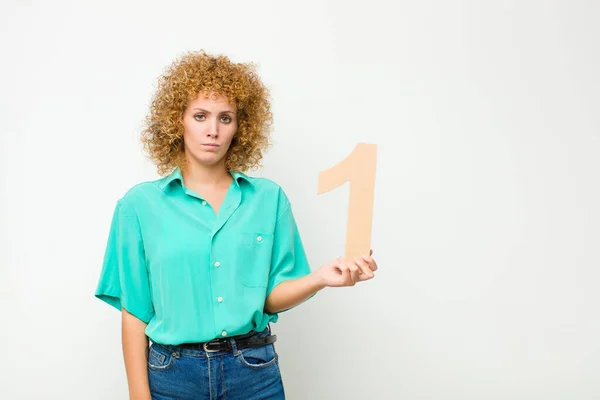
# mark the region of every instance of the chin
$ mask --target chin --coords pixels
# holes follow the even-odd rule
[[[214,156],[212,157],[208,156],[203,156],[201,157],[193,157],[202,165],[209,166],[213,166],[219,163],[222,159],[222,157]]]
[[[217,164],[222,161],[225,155],[218,154],[214,152],[199,151],[197,152],[188,152],[189,156],[188,158],[194,162],[204,166],[213,166]]]

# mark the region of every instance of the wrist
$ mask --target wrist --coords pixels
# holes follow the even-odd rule
[[[318,291],[327,287],[326,281],[325,280],[319,272],[321,270],[317,270],[310,273],[307,277],[310,281],[312,286]]]

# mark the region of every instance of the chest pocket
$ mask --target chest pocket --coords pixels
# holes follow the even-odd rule
[[[237,248],[238,258],[238,266],[237,270],[238,280],[241,284],[247,287],[267,287],[271,263],[274,237],[272,233],[250,232],[240,234]]]

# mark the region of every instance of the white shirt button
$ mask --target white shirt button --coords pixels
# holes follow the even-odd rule
[[[219,263],[218,261],[214,263],[214,265],[215,267],[219,267],[220,265],[220,261]]]
[[[207,205],[207,202],[206,201],[202,201],[202,205],[205,206]]]
[[[223,298],[222,297],[218,297],[217,301],[218,299],[218,302],[223,302]]]
[[[261,242],[262,241],[262,237],[260,236],[258,236],[257,239],[258,242]]]
[[[222,331],[222,335],[223,337],[227,336],[227,332],[226,331]]]

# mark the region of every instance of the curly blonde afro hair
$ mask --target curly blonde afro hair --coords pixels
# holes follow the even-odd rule
[[[272,124],[272,117],[269,92],[260,79],[252,63],[233,63],[224,55],[213,56],[201,51],[187,53],[175,60],[158,80],[158,87],[151,102],[150,111],[146,118],[141,140],[151,160],[156,164],[159,174],[163,175],[167,174],[177,167],[185,169],[185,161],[182,116],[190,100],[194,99],[202,92],[212,92],[217,95],[222,95],[232,104],[236,105],[238,128],[227,153],[225,162],[227,170],[244,171],[259,168],[263,151],[268,147]]]

